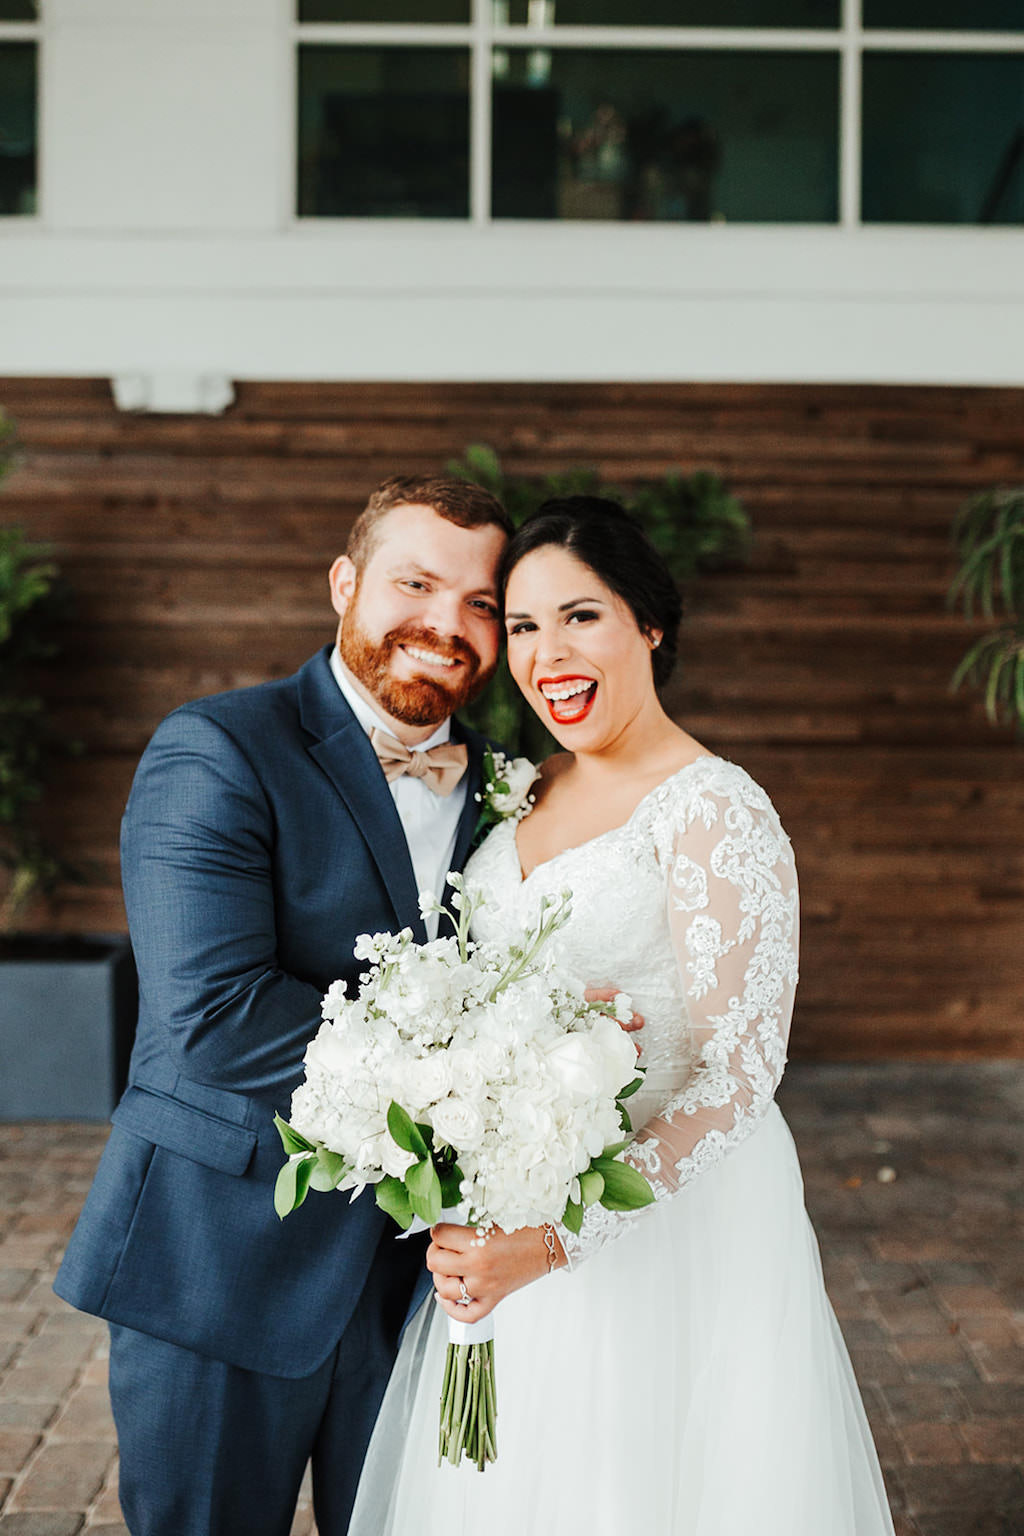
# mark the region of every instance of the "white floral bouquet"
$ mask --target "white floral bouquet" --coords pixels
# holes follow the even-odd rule
[[[611,1003],[586,1001],[584,984],[557,967],[548,941],[569,915],[571,895],[545,899],[534,929],[509,948],[469,940],[473,905],[460,876],[452,874],[454,935],[416,946],[410,931],[359,937],[354,955],[368,964],[356,998],[337,981],[323,999],[323,1023],[306,1051],[304,1080],[293,1096],[290,1121],[276,1120],[288,1158],[276,1182],[275,1207],[282,1217],[302,1203],[309,1190],[350,1190],[354,1199],[370,1184],[379,1205],[404,1229],[445,1219],[476,1225],[479,1242],[493,1225],[508,1230],[559,1222],[578,1232],[585,1206],[598,1202],[618,1211],[649,1204],[654,1197],[644,1176],[620,1160],[631,1125],[623,1101],[640,1086],[634,1044],[620,1026],[630,1018],[630,1000],[620,993]],[[493,1318],[471,1325],[451,1323],[441,1409],[440,1456],[458,1464],[464,1452],[480,1469],[496,1456]],[[432,897],[420,897],[423,911],[447,911]]]

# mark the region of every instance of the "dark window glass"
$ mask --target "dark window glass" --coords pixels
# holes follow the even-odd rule
[[[35,20],[38,16],[38,0],[0,0],[0,21],[10,21]]]
[[[929,53],[868,53],[863,60],[863,171],[862,218],[867,222],[957,224],[1024,223],[1024,56],[956,55]]]
[[[1018,31],[1024,29],[1024,0],[864,0],[864,26],[874,28],[944,30],[985,30]]]
[[[532,50],[497,50],[494,57],[493,214],[498,218],[807,222],[834,222],[837,217],[838,137],[838,58],[834,53]]]
[[[407,23],[425,24],[438,23],[468,23],[470,19],[470,0],[298,0],[297,18],[302,22]]]
[[[36,123],[37,115],[36,46],[30,43],[0,43],[0,215],[24,215],[34,213],[36,208]]]
[[[306,216],[417,217],[465,218],[469,211],[469,52],[463,49],[304,46],[299,49],[299,131],[298,214]]]
[[[840,0],[492,0],[493,19],[498,24],[526,25],[677,26],[833,27],[840,25]]]

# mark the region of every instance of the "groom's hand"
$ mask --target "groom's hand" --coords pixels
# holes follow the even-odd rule
[[[549,1254],[544,1228],[525,1228],[509,1234],[496,1227],[491,1229],[485,1241],[479,1242],[474,1227],[440,1224],[432,1228],[432,1242],[427,1254],[427,1267],[433,1273],[437,1301],[451,1317],[464,1322],[475,1322],[489,1314],[505,1296],[547,1274],[549,1267]],[[555,1268],[563,1267],[567,1260],[555,1230]],[[469,1305],[460,1304],[462,1296],[461,1280],[472,1301]]]
[[[585,999],[589,1002],[603,1002],[610,1003],[622,989],[612,984],[588,986],[585,990]],[[642,1029],[645,1024],[645,1017],[635,1011],[630,1017],[629,1021],[620,1025],[625,1032],[634,1033]],[[638,1055],[641,1053],[642,1047],[638,1041],[633,1042]]]

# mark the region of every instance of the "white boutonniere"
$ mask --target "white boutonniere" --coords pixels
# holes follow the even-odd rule
[[[503,753],[487,747],[484,752],[482,789],[475,795],[482,808],[475,831],[475,841],[491,827],[510,818],[519,822],[532,808],[535,798],[529,791],[539,775],[539,769],[526,757],[510,759]]]

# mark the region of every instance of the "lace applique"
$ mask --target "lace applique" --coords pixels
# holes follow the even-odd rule
[[[683,854],[679,853],[675,860],[671,876],[674,889],[673,901],[678,911],[695,912],[706,908],[708,904],[707,871]]]
[[[703,997],[709,990],[718,986],[715,964],[717,960],[730,946],[723,946],[721,924],[708,914],[697,915],[686,931],[685,946],[691,958],[686,963],[686,971],[693,976],[692,995],[698,998]]]

